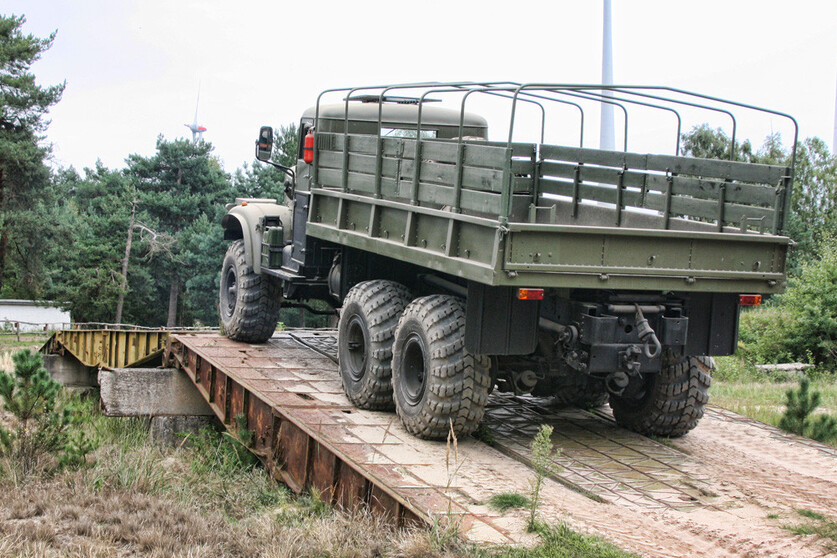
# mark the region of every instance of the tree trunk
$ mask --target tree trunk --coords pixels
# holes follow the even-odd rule
[[[8,238],[8,226],[5,209],[5,177],[4,170],[0,167],[0,217],[2,218],[3,226],[2,232],[0,232],[0,293],[2,290],[4,276]]]
[[[115,321],[116,324],[122,324],[122,316],[127,287],[127,277],[129,261],[132,243],[132,238],[135,220],[136,199],[133,199],[127,237],[125,253],[122,263],[120,292],[117,303]]]
[[[8,236],[7,225],[5,225],[0,236],[0,292],[2,292],[2,288],[4,279],[4,275],[6,258],[8,242]]]
[[[167,327],[171,328],[176,327],[177,306],[180,286],[179,285],[179,279],[175,276],[172,280],[170,288],[169,305],[168,312]]]

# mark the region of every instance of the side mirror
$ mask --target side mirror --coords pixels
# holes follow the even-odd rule
[[[269,126],[264,126],[260,128],[259,136],[256,142],[256,158],[260,161],[265,162],[270,161],[273,143],[273,129]]]

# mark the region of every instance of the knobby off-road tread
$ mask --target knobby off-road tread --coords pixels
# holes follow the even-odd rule
[[[642,434],[670,437],[680,437],[694,429],[704,414],[704,410],[709,398],[708,392],[711,382],[711,372],[714,367],[714,362],[710,357],[700,356],[691,356],[664,365],[662,370],[654,376],[649,377],[648,392],[641,401],[632,401],[611,396],[611,405],[616,421],[622,426]]]
[[[272,336],[276,328],[282,301],[282,282],[276,278],[255,273],[252,267],[247,265],[244,240],[237,240],[229,246],[224,261],[221,289],[224,289],[224,277],[230,263],[235,266],[238,286],[235,308],[230,317],[226,317],[224,307],[220,308],[225,334],[232,340],[254,343],[263,343]],[[221,299],[223,305],[223,293]]]
[[[444,295],[433,295],[416,299],[406,308],[399,321],[393,351],[395,395],[396,410],[406,429],[414,435],[428,439],[443,439],[447,437],[452,425],[457,436],[467,435],[476,430],[483,417],[491,382],[489,371],[490,361],[487,356],[471,354],[465,350],[464,330],[465,326],[465,311],[463,301],[455,297]],[[400,366],[406,339],[411,331],[416,331],[423,335],[427,352],[425,356],[426,384],[423,398],[414,407],[408,404],[401,390],[401,377],[403,373]]]
[[[351,289],[344,300],[338,327],[338,352],[341,376],[345,393],[351,402],[358,408],[373,410],[390,410],[394,409],[392,381],[392,347],[395,330],[402,312],[412,298],[406,287],[396,282],[385,280],[374,280],[358,284]],[[366,351],[367,358],[365,373],[359,382],[354,382],[347,368],[346,342],[348,321],[353,313],[359,314],[366,323],[368,335]]]

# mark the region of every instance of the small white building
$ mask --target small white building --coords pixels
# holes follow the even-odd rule
[[[35,331],[42,331],[46,328],[51,329],[56,329],[71,323],[71,316],[69,311],[62,310],[57,303],[50,301],[39,301],[6,299],[8,300],[0,300],[0,327],[15,330],[15,323],[20,323],[20,332]]]

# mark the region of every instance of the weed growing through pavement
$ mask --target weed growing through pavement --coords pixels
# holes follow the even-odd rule
[[[492,431],[483,421],[472,435],[473,437],[489,446],[493,447],[496,441]]]
[[[433,546],[440,551],[448,547],[459,539],[461,523],[461,518],[453,515],[453,502],[450,492],[450,488],[462,465],[459,460],[458,447],[458,440],[453,427],[452,421],[449,421],[450,425],[446,443],[445,465],[447,478],[444,492],[447,498],[447,509],[445,513],[432,516],[430,535]]]
[[[612,544],[600,538],[575,532],[563,522],[556,525],[547,525],[541,522],[535,522],[532,530],[539,535],[541,542],[534,548],[510,548],[503,552],[502,556],[506,558],[638,558],[637,555],[623,551]]]
[[[541,425],[531,444],[531,449],[532,453],[531,460],[535,475],[534,479],[531,481],[530,512],[530,516],[528,524],[528,529],[533,532],[536,527],[537,510],[539,503],[540,493],[545,477],[552,472],[552,465],[553,445],[551,437],[554,428],[550,425]]]
[[[524,495],[517,493],[501,493],[493,495],[489,500],[488,503],[490,507],[500,512],[504,512],[510,509],[521,508],[528,508],[532,505],[530,499]]]
[[[837,522],[834,521],[819,513],[806,509],[796,509],[797,514],[811,521],[795,525],[786,525],[782,527],[797,535],[816,535],[826,539],[830,539],[831,542],[826,544],[826,547],[829,552],[833,552],[837,551]]]

